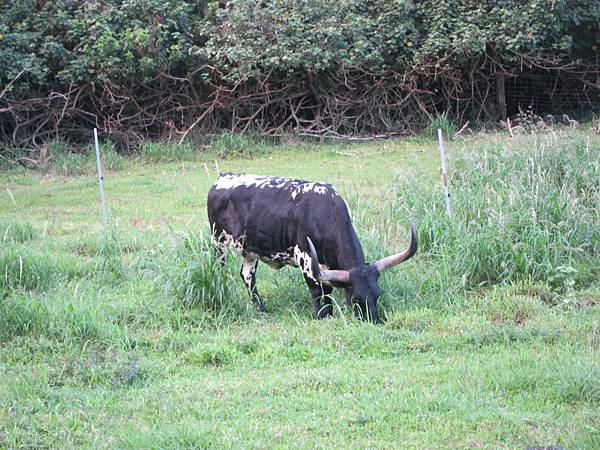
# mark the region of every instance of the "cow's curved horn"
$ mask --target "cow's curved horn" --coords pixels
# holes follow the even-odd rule
[[[344,270],[321,270],[315,248],[309,236],[307,239],[311,256],[311,266],[312,272],[314,276],[318,281],[323,282],[328,282],[347,283],[349,279],[349,272]]]
[[[418,245],[417,239],[416,228],[414,224],[411,225],[411,242],[409,248],[403,252],[383,258],[374,263],[380,273],[387,269],[405,261],[412,257],[416,253]]]

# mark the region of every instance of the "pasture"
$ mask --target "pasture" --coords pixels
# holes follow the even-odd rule
[[[277,145],[226,135],[207,150],[147,143],[137,156],[121,157],[104,144],[106,193],[111,225],[103,232],[94,159],[88,156],[68,156],[60,142],[48,147],[52,158],[44,168],[7,167],[0,176],[0,448],[516,448],[556,446],[586,449],[600,448],[600,135],[586,129],[543,129],[510,140],[505,134],[477,134],[448,142],[453,219],[446,219],[440,180],[437,143],[428,137],[360,144],[313,145],[290,140]],[[411,221],[417,224],[420,246],[416,257],[382,275],[380,309],[385,325],[377,326],[354,319],[338,291],[334,317],[319,321],[312,319],[312,301],[299,271],[288,267],[277,272],[260,263],[256,277],[268,314],[255,313],[239,277],[240,258],[230,254],[223,269],[209,248],[205,195],[216,178],[215,156],[220,170],[292,177],[333,183],[345,198],[369,261],[406,248]]]

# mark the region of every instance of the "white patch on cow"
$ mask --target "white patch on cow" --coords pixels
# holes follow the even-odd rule
[[[316,194],[325,195],[329,193],[333,195],[332,191],[336,191],[331,187],[323,184],[310,182],[303,183],[298,183],[293,189],[291,195],[294,200],[298,195],[305,194],[311,192]]]
[[[220,176],[214,186],[217,189],[232,189],[240,186],[261,188],[270,187],[275,188],[279,187],[281,188],[288,180],[284,178],[260,176],[249,174],[226,174]]]
[[[293,249],[293,260],[292,265],[299,267],[306,276],[314,281],[318,281],[315,276],[312,269],[312,259],[309,253],[301,251],[297,244]],[[319,264],[321,270],[329,270],[328,266],[322,264]]]
[[[284,262],[289,263],[293,262],[292,258],[292,254],[288,252],[279,252],[274,254],[268,255],[262,255],[261,254],[260,259],[265,261],[268,262]]]
[[[252,282],[252,278],[253,278],[256,271],[257,259],[253,257],[244,257],[241,270],[243,280],[247,287],[251,289]]]
[[[257,264],[259,260],[267,264],[274,263],[274,268],[279,268],[283,265],[289,265],[300,268],[303,273],[309,278],[314,281],[318,281],[314,275],[312,269],[312,259],[309,253],[302,251],[297,244],[296,246],[287,248],[287,251],[279,252],[269,255],[258,255],[246,252],[243,260],[242,269],[242,276],[246,285],[250,289],[252,277],[255,273]],[[243,243],[239,240],[235,240],[233,236],[223,231],[217,240],[218,245],[224,248],[232,249],[239,253],[243,252]],[[321,270],[329,270],[330,268],[323,264],[319,264]]]
[[[237,187],[254,187],[260,189],[281,189],[289,191],[293,200],[299,195],[310,193],[322,195],[330,195],[333,199],[339,195],[333,186],[327,184],[311,182],[307,182],[285,178],[277,177],[258,176],[250,174],[224,174],[219,177],[214,186],[215,189],[233,189]]]
[[[234,239],[233,235],[228,234],[223,230],[216,240],[218,245],[222,247],[222,248],[226,248],[231,249],[239,253],[241,253],[243,249],[243,243],[239,240]]]
[[[311,265],[312,260],[310,254],[306,252],[301,251],[297,244],[293,249],[293,255],[294,265],[300,268],[306,276],[314,281],[317,281],[313,273]]]

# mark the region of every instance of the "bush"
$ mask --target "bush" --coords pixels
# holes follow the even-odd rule
[[[192,44],[201,42],[203,29],[201,25],[204,16],[205,2],[189,1],[168,1],[148,0],[123,3],[112,0],[100,3],[54,2],[35,2],[27,0],[10,0],[0,8],[0,85],[5,85],[25,68],[28,72],[10,87],[13,92],[23,92],[29,94],[52,87],[63,92],[71,83],[75,85],[101,80],[116,82],[154,77],[158,72],[171,72],[178,65],[190,61],[188,50]]]
[[[206,45],[199,49],[232,75],[239,77],[255,76],[271,71],[305,73],[325,71],[340,66],[370,70],[392,69],[406,70],[424,62],[436,64],[439,70],[459,66],[492,50],[503,62],[519,63],[520,55],[548,51],[564,56],[589,50],[584,41],[591,45],[590,37],[578,32],[583,23],[598,29],[600,6],[568,1],[487,2],[446,0],[429,0],[418,2],[400,0],[371,2],[344,0],[336,2],[321,0],[306,2],[286,1],[272,2],[259,7],[247,0],[229,0],[224,8],[215,8],[209,16],[213,25]]]

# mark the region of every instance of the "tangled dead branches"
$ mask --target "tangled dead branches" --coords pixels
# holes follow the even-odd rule
[[[6,145],[29,148],[38,147],[51,138],[60,138],[75,142],[88,142],[90,129],[95,127],[122,148],[136,147],[141,140],[149,138],[183,141],[191,135],[200,136],[224,130],[243,133],[250,130],[267,136],[278,136],[291,132],[306,136],[333,138],[371,139],[416,132],[429,123],[437,112],[446,112],[457,121],[497,120],[495,78],[501,67],[493,58],[488,57],[473,61],[468,71],[441,67],[437,64],[424,64],[408,72],[351,70],[340,67],[337,71],[283,74],[267,73],[262,78],[231,81],[214,67],[204,66],[185,78],[163,73],[148,81],[133,80],[123,84],[99,81],[80,86],[69,86],[67,90],[26,98],[11,96],[8,92],[10,86],[5,87],[0,95],[0,140]],[[598,68],[584,70],[579,66],[551,67],[562,83],[586,93],[597,105],[600,81]],[[522,57],[532,70],[549,70],[549,66],[539,67]],[[24,71],[17,76],[27,76]]]

